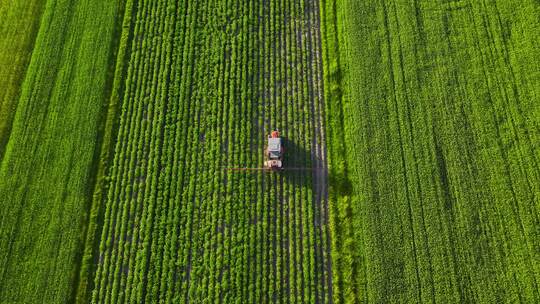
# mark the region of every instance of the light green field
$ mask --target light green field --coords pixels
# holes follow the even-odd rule
[[[535,1],[385,1],[323,1],[325,9],[326,83],[330,138],[331,196],[334,289],[336,302],[415,303],[424,302],[539,303],[538,282],[540,278],[539,224],[540,178],[540,125],[539,4]]]
[[[73,295],[83,243],[83,236],[92,190],[94,152],[98,146],[99,130],[108,80],[109,64],[117,6],[116,2],[78,1],[50,1],[44,3],[31,2],[27,6],[15,2],[1,6],[2,13],[7,11],[8,19],[0,19],[1,29],[10,28],[0,40],[2,47],[2,75],[8,74],[8,79],[2,79],[0,83],[8,94],[2,96],[1,110],[3,122],[0,132],[4,131],[9,119],[13,119],[10,133],[0,167],[0,303],[60,303],[69,301]],[[32,36],[36,36],[31,57],[27,52],[31,44]],[[38,20],[39,26],[31,25]]]
[[[0,71],[0,161],[4,153],[6,143],[9,137],[10,130],[26,69],[30,60],[44,4],[44,1],[36,0],[27,1],[10,0],[0,2],[0,38]]]

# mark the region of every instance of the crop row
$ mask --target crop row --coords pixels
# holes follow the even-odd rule
[[[107,303],[155,301],[263,302],[278,301],[330,302],[330,272],[325,220],[325,193],[313,187],[316,182],[325,189],[321,86],[316,3],[283,0],[260,3],[249,1],[164,1],[132,1],[125,13],[134,17],[124,31],[129,32],[130,44],[126,44],[128,57],[114,150],[105,181],[101,218],[99,245],[95,258],[92,303]],[[279,173],[234,173],[226,167],[260,167],[263,162],[264,140],[272,128],[280,128],[286,139],[286,166],[306,168],[319,167],[323,169]]]

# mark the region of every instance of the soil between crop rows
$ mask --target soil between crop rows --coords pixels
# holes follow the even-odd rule
[[[99,248],[95,258],[92,301],[102,303],[182,300],[191,302],[210,301],[259,303],[268,302],[299,302],[332,303],[331,266],[329,250],[327,170],[318,1],[262,1],[261,2],[187,1],[180,3],[173,1],[131,2],[125,13],[134,17],[124,29],[131,38],[125,45],[128,62],[125,73],[117,73],[124,83],[114,153],[107,169],[101,213],[103,225],[97,228]],[[284,138],[286,168],[297,168],[277,173],[226,170],[233,167],[255,168],[263,166],[266,135],[277,127]]]

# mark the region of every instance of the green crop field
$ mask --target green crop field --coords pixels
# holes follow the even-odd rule
[[[109,59],[112,55],[112,44],[117,3],[103,4],[86,1],[49,1],[45,3],[9,1],[0,5],[2,20],[1,54],[2,66],[2,88],[0,138],[3,142],[0,169],[0,303],[61,303],[71,298],[78,273],[83,230],[92,190],[94,152],[98,144],[102,108],[108,85]]]
[[[24,76],[25,69],[30,59],[40,19],[35,16],[41,14],[43,4],[39,1],[4,1],[0,3],[0,44],[0,98],[0,160],[4,152],[6,143],[9,136],[11,125],[16,108],[18,97]]]
[[[323,115],[321,58],[318,25],[317,3],[270,1],[265,5],[246,1],[194,1],[179,3],[172,1],[128,2],[124,22],[121,50],[123,66],[116,70],[118,107],[118,123],[112,139],[103,181],[98,186],[101,194],[95,197],[96,209],[95,241],[98,247],[93,257],[95,271],[84,286],[92,286],[91,302],[98,303],[170,301],[185,302],[263,303],[272,301],[315,302],[329,301],[329,261],[325,217],[325,168],[320,143],[325,139],[321,128]],[[239,167],[260,167],[263,160],[264,138],[273,128],[280,128],[287,139],[288,166],[297,167],[321,167],[317,172],[303,171],[276,174],[224,170]]]
[[[365,0],[179,0],[6,0],[0,2],[0,303],[540,303],[540,62],[540,2],[533,0]],[[268,134],[279,128],[285,149],[283,172],[263,170]]]
[[[326,86],[327,90],[330,177],[335,176],[331,189],[332,254],[335,302],[415,303],[426,302],[473,303],[538,303],[540,272],[540,168],[540,92],[539,5],[537,1],[326,1],[323,6]]]

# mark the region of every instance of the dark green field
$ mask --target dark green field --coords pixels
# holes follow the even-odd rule
[[[371,0],[235,0],[6,0],[0,2],[0,303],[509,303],[540,303],[540,3],[535,0]],[[266,136],[279,127],[285,144],[284,172],[259,171],[265,159]]]

